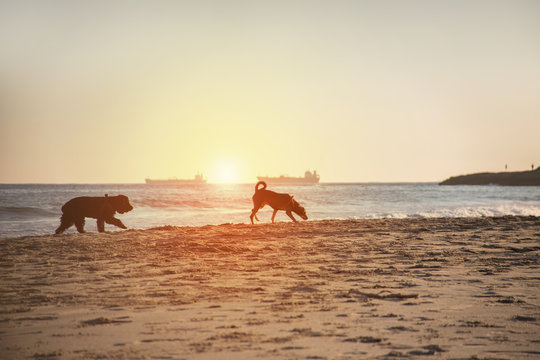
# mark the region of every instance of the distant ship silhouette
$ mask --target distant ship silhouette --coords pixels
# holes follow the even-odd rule
[[[312,172],[308,170],[305,172],[304,177],[292,177],[284,175],[280,175],[279,177],[258,176],[257,179],[260,181],[265,181],[266,183],[277,184],[315,184],[319,183],[320,177],[315,170]]]
[[[189,184],[206,184],[208,180],[204,178],[202,174],[196,174],[193,179],[179,179],[175,178],[165,179],[154,179],[146,178],[145,180],[146,184],[155,185],[166,185]]]

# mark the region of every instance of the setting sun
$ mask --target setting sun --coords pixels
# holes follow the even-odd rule
[[[235,183],[239,182],[239,178],[238,167],[233,161],[229,160],[222,160],[215,165],[212,171],[209,175],[209,181],[216,183]]]

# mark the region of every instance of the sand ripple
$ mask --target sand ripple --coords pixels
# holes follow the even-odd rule
[[[161,227],[148,230],[42,236],[0,240],[0,358],[152,358],[169,359],[192,358],[304,358],[308,359],[409,358],[436,356],[447,358],[532,358],[540,355],[540,219],[534,217],[326,221],[250,225],[229,225],[194,227]]]

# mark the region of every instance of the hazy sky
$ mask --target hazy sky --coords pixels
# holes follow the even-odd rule
[[[480,171],[522,170],[540,165],[540,1],[456,1],[314,1],[70,1],[0,1],[0,183],[143,182],[145,178],[191,177],[200,170],[212,181],[256,182],[256,175],[302,175],[306,169],[317,169],[323,181],[439,181],[451,175]]]

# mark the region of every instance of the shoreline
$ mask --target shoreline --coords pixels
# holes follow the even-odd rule
[[[278,220],[273,224],[267,219],[251,224],[247,222],[241,223],[228,223],[216,224],[194,225],[162,225],[145,228],[134,228],[122,229],[109,225],[103,233],[97,232],[93,225],[94,219],[86,218],[88,228],[85,233],[79,233],[72,227],[62,234],[55,234],[52,230],[50,234],[35,234],[16,236],[0,236],[0,241],[7,241],[30,238],[38,238],[42,237],[47,238],[51,236],[56,237],[74,236],[73,237],[87,236],[91,234],[117,234],[125,232],[140,232],[162,230],[184,230],[205,228],[238,227],[277,226],[287,224],[294,226],[302,226],[302,224],[334,223],[338,225],[341,223],[372,222],[377,223],[385,223],[389,221],[402,222],[409,222],[413,223],[426,221],[429,222],[436,222],[448,220],[466,221],[470,220],[472,221],[484,219],[540,219],[540,216],[530,215],[503,215],[501,216],[467,216],[445,217],[393,217],[371,218],[343,219],[303,220],[299,218],[296,224],[288,219]]]
[[[132,359],[160,358],[185,359],[230,358],[247,359],[258,358],[297,359],[414,358],[433,355],[445,358],[531,358],[540,355],[540,290],[540,217],[502,217],[339,220],[323,220],[295,223],[229,224],[186,227],[162,226],[150,229],[78,234],[27,236],[0,240],[1,295],[0,300],[0,358],[79,359],[93,358]]]

